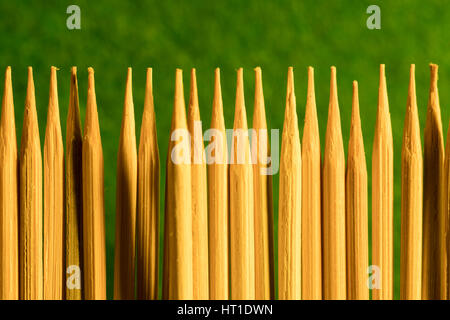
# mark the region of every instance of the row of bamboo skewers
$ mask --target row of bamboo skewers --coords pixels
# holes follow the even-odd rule
[[[368,299],[371,286],[373,299],[393,299],[393,144],[384,65],[381,65],[378,107],[372,158],[372,268],[368,266],[368,192],[366,163],[359,111],[358,84],[354,80],[350,136],[346,164],[341,129],[335,67],[331,68],[330,97],[323,161],[321,154],[315,97],[313,68],[308,68],[308,88],[303,136],[300,142],[292,67],[288,71],[286,105],[280,158],[278,232],[278,299]],[[104,218],[103,158],[94,84],[94,70],[89,68],[85,125],[82,133],[79,107],[76,68],[72,68],[65,155],[59,115],[56,68],[51,67],[50,94],[42,164],[32,71],[29,67],[22,138],[19,153],[16,144],[11,68],[7,67],[0,126],[0,299],[106,299],[105,223]],[[219,72],[216,68],[211,127],[222,133],[210,139],[215,151],[206,152],[201,131],[195,127],[200,118],[195,69],[191,72],[190,100],[186,117],[182,71],[177,69],[171,132],[166,168],[162,298],[170,299],[275,299],[272,176],[261,174],[261,169],[271,165],[259,160],[251,164],[251,155],[271,156],[268,139],[266,122],[261,69],[256,67],[253,127],[256,137],[243,139],[244,154],[231,153],[234,161],[227,163],[227,146]],[[414,64],[411,68],[402,148],[401,263],[401,299],[447,299],[448,214],[450,210],[449,183],[450,144],[445,155],[437,85],[437,66],[432,64],[423,156],[415,91]],[[127,79],[117,164],[116,219],[114,274],[114,299],[158,299],[159,205],[160,169],[152,86],[152,69],[148,69],[143,116],[138,151],[136,145],[131,67]],[[247,129],[242,69],[238,69],[234,130]],[[174,152],[176,143],[188,143],[191,153]],[[176,129],[188,129],[193,139],[185,141]],[[173,162],[174,158],[188,157],[191,162]],[[217,160],[206,165],[205,154]],[[233,136],[232,149],[236,147],[237,138]],[[243,156],[243,164],[235,160]]]

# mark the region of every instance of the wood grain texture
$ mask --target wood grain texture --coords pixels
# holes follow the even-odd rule
[[[314,68],[308,67],[308,86],[304,125],[302,141],[302,259],[302,299],[307,300],[320,300],[322,297],[322,239],[321,194],[321,153],[314,84]]]
[[[220,70],[216,67],[215,74],[214,95],[212,108],[211,127],[213,133],[206,151],[206,155],[208,160],[208,201],[209,223],[209,274],[210,280],[209,289],[210,299],[216,300],[229,298],[229,259],[228,232],[229,228],[228,183],[228,155],[223,108],[220,80]]]
[[[63,298],[64,246],[64,152],[60,121],[58,98],[56,67],[51,67],[49,102],[47,116],[47,123],[44,141],[44,220],[44,299],[49,300],[60,300]]]
[[[17,300],[19,297],[19,264],[18,247],[19,243],[18,232],[18,223],[19,215],[18,206],[19,202],[18,193],[18,155],[14,112],[13,95],[11,75],[11,67],[7,67],[5,74],[5,79],[2,106],[0,125],[0,300]]]
[[[94,69],[88,67],[88,93],[82,152],[83,190],[83,229],[84,281],[84,297],[88,300],[102,300],[106,299],[106,270],[104,200],[104,165],[95,91]]]
[[[336,68],[331,66],[330,97],[327,127],[326,133],[324,154],[323,177],[323,298],[327,300],[346,300],[346,253],[345,198],[345,160],[341,129],[340,116],[338,102],[336,76]]]
[[[191,78],[190,97],[188,111],[188,127],[191,138],[191,163],[192,205],[192,230],[193,252],[193,298],[197,300],[209,300],[209,270],[208,247],[208,227],[207,196],[207,176],[202,127],[199,108],[196,75],[195,69],[191,69]]]
[[[447,221],[443,208],[444,200],[443,195],[444,147],[442,126],[437,83],[438,77],[438,66],[434,64],[430,64],[431,73],[430,88],[427,111],[427,117],[424,132],[424,152],[423,217],[423,266],[422,299],[427,300],[446,299],[446,273],[447,269],[446,262],[446,237],[445,232]]]
[[[301,299],[301,223],[301,191],[302,173],[301,148],[299,134],[294,87],[293,68],[289,67],[288,72],[286,105],[281,145],[279,183],[278,250],[278,298],[281,300],[297,300]]]
[[[36,106],[35,99],[35,91],[33,77],[32,68],[28,66],[28,81],[23,124],[19,162],[19,197],[20,201],[19,230],[19,275],[20,299],[25,300],[38,300],[43,299],[43,260],[42,189],[42,162]]]
[[[153,96],[152,77],[152,69],[148,67],[147,74],[144,108],[142,119],[139,147],[138,162],[138,201],[137,224],[137,299],[149,299],[153,300],[157,299],[158,293],[159,229],[159,199],[160,191],[159,187],[160,179],[160,164]]]
[[[422,222],[423,172],[423,162],[419,122],[416,97],[415,78],[415,66],[411,64],[410,73],[410,79],[403,137],[403,142],[401,158],[402,163],[401,186],[402,197],[401,222],[401,243],[400,298],[403,300],[420,300],[422,293],[421,287],[422,281],[422,238],[423,226]]]
[[[83,203],[82,192],[82,134],[80,114],[78,92],[77,71],[76,67],[71,67],[71,74],[69,104],[67,119],[66,136],[66,171],[65,190],[66,194],[65,229],[65,296],[65,300],[79,300],[83,298],[83,285],[81,277],[83,273],[82,228]],[[77,274],[77,267],[81,274]]]
[[[347,299],[352,300],[369,300],[369,290],[367,286],[367,271],[369,259],[368,254],[368,193],[366,161],[364,147],[359,108],[358,84],[355,80],[353,83],[353,97],[350,135],[348,147],[348,156],[346,174],[346,208],[347,274]]]
[[[114,283],[114,299],[119,300],[131,300],[135,298],[135,278],[136,238],[136,212],[137,190],[137,156],[135,131],[134,108],[132,92],[132,69],[128,68],[125,96],[121,129],[118,153],[117,168],[116,201],[116,223],[115,246]]]
[[[258,300],[274,299],[274,272],[273,249],[273,211],[272,188],[272,172],[270,172],[270,148],[267,127],[264,100],[261,68],[257,67],[255,70],[255,99],[253,117],[253,135],[252,139],[253,175],[254,205],[255,251],[255,298]]]
[[[250,300],[255,299],[255,279],[254,226],[253,195],[253,174],[252,169],[246,112],[244,99],[243,78],[243,71],[240,67],[237,72],[237,80],[235,113],[230,168],[229,166],[230,184],[230,265],[231,289],[231,299],[238,300]]]
[[[175,101],[172,118],[171,133],[167,158],[166,189],[166,205],[165,220],[167,236],[165,240],[167,241],[165,254],[168,259],[165,266],[164,276],[168,291],[167,298],[175,300],[184,299],[189,300],[193,298],[193,268],[192,237],[191,178],[190,149],[185,107],[182,74],[182,70],[176,69]]]
[[[389,300],[393,299],[393,142],[388,100],[384,65],[380,65],[380,75],[379,96],[373,148],[372,159],[372,264],[379,268],[378,276],[380,280],[379,287],[375,286],[372,291],[372,298],[375,300]]]

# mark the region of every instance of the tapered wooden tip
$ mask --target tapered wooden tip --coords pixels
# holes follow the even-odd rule
[[[36,106],[35,103],[35,91],[32,67],[28,67],[28,78],[27,89],[26,100],[25,104],[26,110],[35,111]]]
[[[147,68],[146,84],[144,105],[144,109],[143,113],[141,130],[140,141],[140,145],[147,141],[147,137],[153,137],[149,140],[156,143],[155,144],[153,147],[157,148],[156,144],[157,139],[156,138],[156,134],[155,117],[153,96],[152,79],[152,68]]]
[[[286,105],[284,122],[283,135],[285,131],[286,132],[295,132],[298,125],[297,122],[296,101],[294,85],[293,68],[289,66],[288,70],[287,83],[287,90]]]
[[[428,104],[428,108],[440,111],[438,93],[438,89],[437,85],[438,79],[438,65],[430,63],[430,68],[431,75],[430,80],[430,103]]]
[[[260,67],[255,67],[255,100],[254,107],[253,124],[253,128],[267,128],[265,114],[264,97],[263,93],[262,74]]]
[[[179,128],[187,128],[186,114],[185,107],[184,93],[183,82],[183,75],[181,69],[176,69],[175,90],[175,97],[173,114],[172,119],[172,130]]]
[[[222,128],[223,125],[224,127],[223,112],[223,103],[221,90],[220,73],[220,69],[216,67],[215,71],[214,90],[214,95],[213,99],[211,127],[216,128]]]
[[[380,68],[380,73],[379,78],[380,76],[379,83],[379,99],[378,104],[379,112],[389,112],[388,97],[387,92],[387,88],[385,70],[385,65],[381,63]]]
[[[132,86],[132,68],[129,67],[127,71],[126,89],[125,91],[124,112],[124,118],[126,117],[133,116],[134,118],[134,107],[133,103]]]
[[[57,80],[57,71],[58,69],[52,65],[51,70],[50,85],[49,102],[48,111],[48,115],[47,117],[48,121],[55,121],[59,122],[59,108],[58,101]]]
[[[408,95],[408,108],[407,112],[409,111],[414,114],[417,114],[417,105],[416,96],[415,75],[415,65],[411,63],[410,72],[410,77]]]
[[[1,121],[0,126],[4,135],[9,133],[5,131],[7,127],[9,129],[7,130],[15,135],[15,125],[14,114],[13,95],[11,73],[11,67],[8,66],[6,69],[5,76],[4,91],[2,104]],[[14,144],[15,142],[15,136],[14,138]]]
[[[293,68],[292,66],[288,68],[287,88],[287,101],[289,101],[289,97],[291,92],[294,92],[294,81]]]
[[[336,69],[333,65],[331,68],[330,91],[330,107],[338,107],[338,103],[337,84]]]
[[[359,127],[360,125],[360,119],[359,102],[358,83],[357,81],[353,81],[353,85],[352,104],[352,116],[351,120],[352,124],[357,124]]]
[[[199,108],[198,99],[197,83],[196,76],[196,72],[195,68],[192,68],[191,73],[190,90],[189,111],[189,119],[196,121],[200,120]]]
[[[146,83],[145,95],[144,108],[144,113],[148,113],[152,115],[153,117],[154,111],[153,90],[153,89],[152,68],[147,68]]]
[[[418,114],[416,97],[415,76],[415,66],[413,63],[410,68],[410,75],[409,86],[405,119],[404,131],[403,144],[406,152],[417,154],[421,154],[420,132]]]
[[[307,94],[307,98],[305,114],[305,124],[308,122],[313,121],[317,117],[316,104],[315,96],[314,75],[314,70],[312,67],[308,67],[308,81]]]
[[[85,122],[85,136],[86,136],[92,133],[96,133],[100,134],[99,130],[98,115],[97,107],[95,90],[95,86],[94,69],[90,67],[88,69],[88,91],[86,111]]]
[[[336,73],[336,69],[333,65],[331,68],[330,91],[330,95],[328,115],[326,135],[325,154],[328,152],[333,153],[336,149],[342,147],[342,140],[341,127],[339,105],[338,101],[337,84]]]
[[[247,122],[245,106],[244,90],[243,79],[243,69],[239,68],[237,71],[236,100],[235,111],[234,127],[235,129],[239,128],[243,129],[247,129]]]

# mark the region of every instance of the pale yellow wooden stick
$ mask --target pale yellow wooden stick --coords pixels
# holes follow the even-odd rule
[[[84,272],[84,297],[88,300],[102,300],[106,299],[106,265],[105,242],[104,199],[104,166],[100,132],[97,109],[95,90],[94,70],[88,67],[88,93],[82,152],[83,192],[83,236]]]
[[[352,300],[369,300],[369,289],[367,285],[368,251],[368,197],[367,174],[366,162],[360,118],[358,91],[358,84],[355,80],[353,83],[353,101],[347,165],[346,176],[346,224],[347,254],[347,299]]]
[[[209,287],[210,299],[229,299],[229,287],[228,228],[228,184],[227,145],[220,81],[220,70],[216,67],[215,74],[215,78],[214,97],[212,110],[211,129],[215,131],[211,138],[209,146],[210,153],[207,152],[208,159],[211,160],[208,164],[208,200],[209,222],[209,269],[210,283]]]
[[[72,67],[71,74],[69,106],[67,118],[66,139],[66,178],[65,182],[66,194],[65,231],[65,284],[65,300],[80,300],[83,296],[83,292],[82,269],[83,265],[82,260],[83,256],[82,251],[82,215],[83,211],[82,192],[82,133],[80,115],[78,94],[77,71],[76,67]]]
[[[42,227],[42,164],[35,96],[32,68],[28,66],[28,81],[20,153],[19,184],[20,188],[19,196],[20,202],[19,235],[19,273],[20,299],[25,300],[39,300],[43,298],[43,248],[42,244],[43,240]]]
[[[247,122],[244,98],[243,81],[243,69],[239,68],[237,72],[237,78],[236,101],[230,169],[230,256],[231,298],[236,300],[249,299],[255,299],[254,223],[253,198],[253,180]]]
[[[137,190],[137,156],[135,131],[134,108],[132,92],[132,69],[128,68],[123,114],[119,145],[117,165],[116,212],[115,260],[114,275],[114,299],[119,300],[129,300],[135,298],[135,255],[136,247],[135,243],[136,231],[136,212]]]
[[[423,174],[423,164],[421,143],[419,122],[416,98],[415,77],[415,65],[411,65],[410,72],[410,79],[406,113],[403,136],[403,142],[401,159],[402,167],[401,184],[402,188],[401,227],[401,245],[400,296],[402,300],[421,300],[422,268],[422,220]]]
[[[320,300],[322,297],[322,240],[321,207],[321,155],[319,131],[314,86],[314,68],[308,67],[308,89],[305,116],[302,143],[302,300]]]
[[[385,74],[385,67],[382,63],[380,66],[380,78],[378,106],[374,139],[372,158],[372,265],[376,267],[371,271],[379,277],[378,283],[373,283],[372,298],[375,300],[389,300],[393,299],[393,142]]]
[[[301,200],[302,167],[301,156],[301,148],[298,125],[294,87],[293,68],[289,67],[288,72],[286,105],[281,145],[279,183],[279,207],[278,230],[278,298],[281,300],[297,300],[301,299]]]
[[[430,64],[431,74],[430,89],[427,112],[427,117],[424,132],[424,164],[423,223],[423,269],[422,298],[426,300],[446,299],[446,247],[445,230],[447,221],[443,207],[444,202],[443,193],[444,147],[442,126],[438,92],[437,84],[438,76],[438,66],[434,64]]]
[[[273,214],[272,191],[272,175],[269,171],[270,148],[269,144],[263,92],[261,68],[257,67],[255,70],[255,100],[253,118],[253,129],[252,146],[253,168],[254,211],[255,245],[255,297],[257,300],[270,299],[274,298],[273,267]]]
[[[445,151],[444,172],[443,187],[444,192],[443,196],[444,200],[444,215],[448,218],[450,214],[450,129],[447,129],[447,137]],[[450,264],[447,263],[447,297],[450,297],[450,278],[448,275],[450,271]],[[450,237],[448,235],[446,244],[447,256],[447,262],[449,258],[450,260]],[[449,232],[449,227],[447,224],[447,236]],[[450,123],[448,127],[450,128]]]
[[[176,74],[175,97],[171,129],[171,136],[169,144],[167,161],[166,190],[166,219],[165,223],[168,223],[168,252],[164,252],[168,255],[168,273],[166,273],[168,286],[168,298],[176,300],[179,299],[193,299],[193,280],[192,225],[191,190],[190,140],[187,126],[183,87],[182,74],[182,70],[177,69]]]
[[[44,265],[44,299],[49,300],[61,300],[63,297],[63,285],[65,284],[63,280],[64,250],[63,242],[64,236],[64,153],[59,111],[56,68],[51,66],[50,92],[47,119],[47,123],[44,142],[44,169]]]
[[[0,124],[0,300],[17,300],[19,297],[19,290],[18,273],[19,269],[18,246],[19,241],[18,234],[18,174],[18,153],[17,148],[12,85],[11,76],[11,67],[7,67],[5,74],[5,81]]]
[[[204,149],[202,127],[200,116],[198,100],[197,85],[195,69],[191,69],[191,79],[190,98],[188,112],[188,127],[191,138],[191,165],[192,201],[192,228],[193,250],[193,299],[209,300],[209,270],[208,247],[208,223],[207,200],[207,179],[205,155]]]
[[[158,260],[159,246],[159,199],[160,167],[155,115],[154,108],[152,84],[152,69],[148,68],[143,116],[142,120],[138,159],[138,201],[137,224],[137,299],[157,299],[158,293]]]
[[[323,181],[323,291],[323,298],[329,300],[342,300],[346,299],[346,235],[345,231],[346,227],[345,222],[345,160],[341,129],[340,116],[338,102],[336,75],[336,71],[335,67],[331,67],[330,97],[324,154]]]

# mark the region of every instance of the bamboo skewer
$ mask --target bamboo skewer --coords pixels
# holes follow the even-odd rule
[[[323,298],[329,300],[346,300],[346,264],[345,201],[345,160],[341,129],[337,90],[336,75],[336,71],[335,67],[331,67],[330,99],[326,135],[325,141],[323,175],[323,289]]]
[[[273,214],[272,191],[272,174],[268,172],[269,168],[270,147],[269,144],[263,92],[261,68],[257,67],[255,70],[255,99],[253,119],[253,123],[254,135],[252,139],[252,156],[254,157],[253,166],[254,213],[255,243],[255,298],[258,300],[266,300],[274,298],[273,260]]]
[[[166,262],[165,281],[168,288],[168,298],[177,300],[180,299],[193,299],[193,279],[192,230],[191,189],[190,141],[188,136],[182,77],[182,70],[177,69],[176,74],[175,99],[172,119],[171,134],[171,138],[167,160],[166,191],[166,211],[165,215],[166,219],[168,233],[166,239],[168,242],[165,253],[169,259]]]
[[[84,279],[84,291],[85,299],[90,300],[102,300],[106,299],[106,267],[105,244],[104,200],[104,170],[103,155],[97,109],[95,90],[94,69],[88,68],[89,75],[88,90],[88,94],[82,151],[83,193],[83,229]]]
[[[322,297],[322,262],[321,197],[321,156],[319,132],[316,105],[314,85],[314,68],[308,67],[308,89],[302,143],[302,251],[302,299],[307,300],[320,300]]]
[[[302,168],[301,149],[297,118],[293,73],[293,68],[289,67],[288,72],[286,105],[281,145],[279,183],[279,206],[278,239],[278,266],[279,300],[297,300],[301,298],[301,206],[301,196]]]
[[[210,148],[211,152],[207,152],[208,160],[208,200],[209,222],[209,255],[210,265],[209,269],[210,283],[209,287],[210,299],[229,299],[228,281],[229,282],[228,266],[229,262],[228,255],[228,184],[227,145],[220,80],[220,71],[218,67],[215,71],[215,77],[214,98],[212,112],[211,129],[215,131],[215,135],[211,136]]]
[[[33,79],[32,68],[28,67],[28,82],[22,133],[19,165],[19,196],[20,201],[19,234],[19,274],[20,298],[24,300],[39,300],[43,298],[43,253],[42,242],[43,238],[42,229],[42,163],[36,107],[35,100],[35,92]]]
[[[255,298],[254,224],[253,197],[253,180],[247,122],[244,98],[243,81],[243,68],[237,70],[237,82],[235,116],[233,130],[232,150],[231,161],[229,170],[230,180],[230,261],[231,293],[231,299],[238,300],[251,300]]]
[[[147,77],[144,108],[142,120],[138,160],[138,196],[137,233],[137,299],[157,299],[158,291],[158,281],[159,215],[159,185],[160,181],[159,162],[159,155],[153,97],[152,82],[152,68],[147,68]]]
[[[418,114],[416,98],[415,79],[415,66],[411,64],[410,75],[410,80],[406,113],[403,137],[402,158],[402,202],[401,225],[401,288],[400,295],[402,300],[421,300],[422,266],[422,213],[423,179],[423,165]]]
[[[443,213],[449,220],[450,214],[450,129],[447,129],[447,137],[445,149],[444,172],[443,186],[443,190],[444,194],[443,193],[444,203]],[[447,267],[447,297],[450,297],[450,277],[448,276],[450,271],[450,265],[448,262],[450,258],[450,234],[449,236],[450,228],[447,224],[447,239],[446,243]],[[450,128],[450,123],[448,127]]]
[[[119,300],[123,299],[128,300],[134,299],[135,295],[135,255],[136,247],[135,243],[136,231],[136,212],[137,190],[137,156],[135,131],[134,108],[132,92],[132,69],[128,68],[123,115],[118,153],[117,168],[116,214],[115,262],[114,273],[114,299]]]
[[[50,93],[47,117],[47,123],[44,142],[44,251],[44,299],[49,300],[61,300],[63,297],[63,275],[64,251],[63,247],[64,231],[64,152],[60,121],[58,100],[56,68],[51,66]]]
[[[18,274],[19,268],[18,245],[18,173],[18,158],[14,112],[12,84],[11,77],[11,67],[7,67],[5,74],[5,81],[0,124],[0,300],[17,300],[19,297],[19,289]]]
[[[193,298],[197,300],[205,300],[209,299],[209,270],[208,247],[208,226],[207,203],[207,180],[205,156],[198,100],[197,85],[195,69],[191,70],[191,85],[188,118],[188,127],[191,138],[191,160],[192,208],[192,228],[193,250]]]
[[[355,80],[353,83],[353,101],[347,165],[346,176],[346,223],[347,233],[346,237],[347,241],[347,299],[352,300],[369,300],[369,290],[367,286],[368,248],[368,194],[366,161],[363,140],[361,125],[359,107],[358,84]]]
[[[393,142],[386,83],[385,72],[385,67],[382,63],[380,66],[380,74],[379,97],[376,123],[372,159],[372,264],[379,268],[379,275],[380,283],[374,285],[372,298],[375,300],[389,300],[393,299]]]
[[[446,219],[443,207],[443,190],[444,148],[442,127],[437,84],[438,74],[438,66],[432,63],[430,66],[431,71],[430,92],[427,111],[427,118],[424,133],[424,153],[423,216],[423,268],[422,297],[424,300],[435,299],[446,299],[446,241],[445,237]]]
[[[82,249],[82,217],[83,213],[82,182],[82,134],[79,105],[78,94],[77,71],[76,67],[72,67],[71,74],[70,96],[67,120],[66,139],[66,179],[65,183],[66,189],[65,238],[65,267],[66,281],[65,298],[68,300],[79,300],[83,298],[82,279],[79,278],[83,275],[82,270],[83,265],[82,260],[83,256]]]

